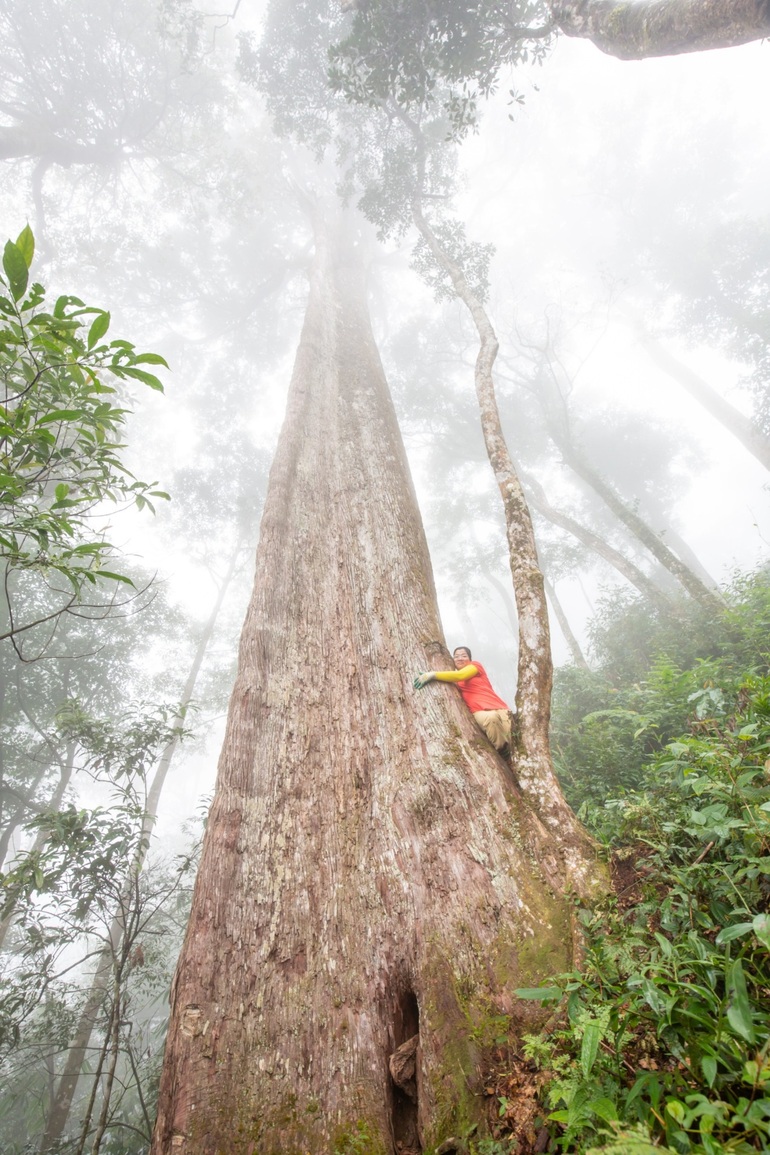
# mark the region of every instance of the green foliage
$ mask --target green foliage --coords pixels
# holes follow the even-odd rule
[[[462,270],[472,292],[483,303],[487,300],[489,285],[489,266],[494,250],[494,245],[468,241],[463,224],[459,221],[446,220],[432,224],[432,230],[441,248]],[[410,266],[418,272],[433,291],[437,301],[454,300],[457,294],[445,269],[435,258],[424,238],[420,236],[415,247]]]
[[[728,591],[724,613],[716,618],[692,601],[680,603],[666,614],[640,600],[616,596],[606,603],[592,625],[593,646],[601,662],[598,670],[587,671],[568,666],[555,673],[552,736],[554,758],[565,793],[575,809],[586,806],[583,816],[590,822],[603,820],[593,806],[640,785],[645,766],[666,744],[689,727],[702,731],[711,719],[725,719],[738,698],[746,671],[766,672],[770,666],[770,583],[766,570],[736,577]]]
[[[166,1019],[165,1005],[174,953],[185,927],[198,847],[168,863],[147,862],[146,781],[161,752],[179,733],[173,710],[132,708],[116,723],[93,720],[73,702],[59,713],[58,723],[68,742],[77,744],[84,765],[104,803],[86,808],[71,804],[44,811],[26,825],[35,842],[0,878],[2,930],[8,932],[4,974],[0,982],[0,1061],[5,1089],[0,1102],[5,1151],[26,1153],[28,1136],[40,1133],[50,1099],[49,1073],[83,1027],[85,1009],[93,1028],[88,1067],[72,1115],[79,1132],[83,1116],[96,1123],[90,1085],[103,1089],[101,1075],[108,1049],[116,1055],[121,1090],[94,1100],[109,1120],[109,1133],[100,1150],[137,1154],[148,1144]],[[73,1139],[63,1138],[60,1150],[80,1150]]]
[[[380,1149],[380,1144],[373,1139],[368,1126],[365,1121],[359,1119],[354,1130],[346,1130],[337,1136],[334,1142],[334,1155],[377,1155]]]
[[[49,621],[82,599],[84,588],[100,583],[133,585],[127,574],[109,567],[115,552],[97,523],[107,504],[153,509],[152,500],[168,495],[131,475],[121,460],[121,437],[129,410],[118,403],[115,381],[136,381],[162,392],[161,380],[146,367],[166,364],[158,354],[137,352],[133,344],[120,338],[105,342],[111,315],[72,296],[59,296],[52,309],[46,306],[43,286],[28,281],[35,241],[28,226],[15,242],[7,241],[3,256],[4,276],[0,276],[0,378],[3,384],[0,411],[0,555],[5,569],[10,618],[0,637],[13,639],[37,623],[15,618],[12,576],[33,572],[49,581],[64,580],[57,607],[44,617]]]
[[[0,984],[0,1053],[17,1045],[25,1022],[36,1010],[52,986],[56,988],[61,959],[85,936],[105,937],[111,920],[124,910],[128,874],[145,847],[147,836],[144,825],[146,777],[161,751],[179,732],[170,709],[162,708],[148,712],[135,707],[117,722],[97,722],[83,714],[74,702],[60,713],[60,726],[71,742],[77,739],[85,754],[85,770],[112,795],[109,805],[82,808],[69,804],[58,810],[45,810],[27,823],[27,831],[34,836],[33,848],[20,856],[6,872],[0,872],[0,920],[14,919],[13,933],[14,966]]]
[[[439,4],[408,5],[398,0],[359,0],[349,35],[331,50],[330,82],[333,90],[342,92],[354,103],[376,106],[390,99],[408,111],[437,105],[450,121],[452,134],[458,140],[476,124],[479,101],[494,92],[501,67],[544,57],[549,39],[545,6],[526,2],[500,3],[496,0],[487,0],[471,7],[456,0]]]
[[[680,623],[682,655],[696,656],[689,670],[659,658],[639,683],[612,689],[615,705],[584,713],[570,751],[596,774],[591,787],[581,784],[585,813],[603,840],[614,848],[617,895],[592,912],[581,911],[586,947],[585,970],[565,975],[540,993],[544,1000],[560,993],[565,1012],[554,1032],[527,1039],[526,1056],[551,1075],[544,1096],[563,1151],[646,1152],[663,1150],[696,1155],[767,1150],[770,1146],[770,818],[770,690],[766,639],[761,629],[770,599],[766,574],[759,573],[735,582],[723,621],[713,622],[710,638],[700,623]],[[599,677],[579,676],[566,685],[573,718],[608,690]],[[605,801],[608,787],[627,787]],[[635,779],[635,789],[623,781],[624,773]],[[667,626],[673,652],[676,631]]]

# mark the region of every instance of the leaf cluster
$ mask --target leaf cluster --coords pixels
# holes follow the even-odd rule
[[[158,354],[138,352],[132,343],[124,339],[105,340],[110,324],[110,314],[73,296],[59,296],[52,309],[46,308],[44,288],[38,283],[28,284],[34,250],[34,238],[28,226],[15,242],[6,242],[0,279],[0,554],[7,576],[15,571],[34,571],[49,577],[63,577],[74,599],[79,598],[84,587],[101,581],[134,585],[126,573],[107,568],[115,550],[92,520],[109,504],[154,510],[153,500],[169,495],[132,475],[121,459],[123,429],[129,412],[119,401],[115,383],[135,381],[162,392],[161,380],[146,367],[167,364]],[[11,622],[9,634],[26,629]]]
[[[556,671],[553,702],[552,747],[560,779],[569,801],[577,811],[586,804],[584,819],[601,822],[602,811],[594,808],[606,798],[640,786],[647,764],[665,745],[687,729],[700,734],[711,718],[724,718],[739,694],[748,670],[762,675],[770,669],[770,575],[763,569],[736,577],[727,591],[724,612],[716,616],[691,601],[681,601],[667,610],[650,607],[646,600],[616,593],[606,600],[590,627],[594,651],[600,659],[598,668],[588,671],[568,666]]]
[[[72,965],[66,961],[78,944],[91,939],[109,939],[108,928],[115,917],[124,925],[140,882],[132,871],[146,846],[145,800],[147,775],[167,743],[180,733],[170,709],[133,707],[119,720],[109,722],[92,719],[74,701],[59,713],[59,724],[71,741],[77,739],[84,749],[86,770],[111,793],[109,804],[82,808],[72,804],[57,810],[44,810],[28,822],[25,829],[34,837],[33,846],[0,875],[0,919],[13,919],[13,962],[0,986],[0,1051],[12,1050],[20,1042],[25,1025]]]
[[[359,0],[349,34],[330,50],[329,80],[333,91],[342,92],[351,102],[373,106],[392,100],[409,112],[436,106],[449,118],[451,136],[458,140],[477,124],[479,101],[494,93],[501,68],[544,57],[551,33],[544,4],[526,2],[500,3],[496,0],[484,0],[471,6],[453,0],[440,4],[430,0],[411,5],[399,0]]]
[[[432,230],[441,248],[462,271],[471,291],[483,303],[487,300],[489,288],[489,268],[495,246],[468,240],[462,222],[448,218],[432,225]],[[420,237],[416,243],[410,266],[419,274],[432,290],[437,301],[453,301],[456,297],[456,293],[446,269],[434,256],[424,238]]]

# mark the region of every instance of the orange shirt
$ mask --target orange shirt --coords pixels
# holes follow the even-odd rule
[[[507,704],[496,694],[482,665],[478,661],[474,660],[468,665],[474,667],[476,672],[466,679],[461,679],[468,667],[464,667],[457,671],[437,671],[435,680],[451,682],[457,686],[471,712],[491,710],[509,710]]]

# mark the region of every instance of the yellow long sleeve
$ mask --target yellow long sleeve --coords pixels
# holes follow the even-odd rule
[[[478,668],[471,664],[458,670],[448,671],[436,671],[434,676],[437,681],[453,683],[467,680],[478,674]]]

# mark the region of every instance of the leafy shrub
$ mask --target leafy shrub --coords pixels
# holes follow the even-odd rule
[[[640,790],[595,808],[605,837],[633,863],[630,885],[594,912],[581,911],[586,941],[586,969],[563,976],[556,984],[565,1003],[564,1019],[554,1033],[529,1037],[524,1053],[552,1075],[546,1093],[551,1120],[559,1125],[561,1148],[570,1151],[670,1151],[700,1155],[765,1151],[770,1145],[770,676],[751,675],[730,685],[712,681],[685,696],[691,711],[689,733],[666,745],[649,766]],[[689,679],[679,672],[675,674],[673,701],[685,694]]]
[[[754,573],[736,577],[727,592],[724,614],[716,619],[691,602],[673,608],[668,616],[652,611],[643,601],[618,597],[607,603],[592,629],[595,647],[601,662],[599,670],[587,671],[570,666],[556,672],[554,689],[552,739],[555,764],[566,796],[576,811],[588,804],[582,816],[592,825],[595,804],[641,786],[646,765],[666,744],[689,728],[700,729],[711,715],[722,713],[728,700],[734,700],[747,671],[763,675],[770,669],[770,573],[762,568]]]

